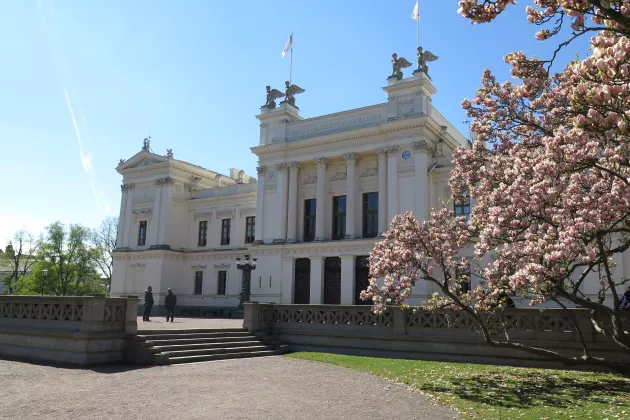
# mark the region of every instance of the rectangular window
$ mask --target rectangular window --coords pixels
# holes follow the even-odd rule
[[[196,271],[195,274],[194,295],[202,295],[203,287],[203,271]]]
[[[460,202],[454,201],[454,212],[456,217],[463,216],[465,216],[465,220],[469,222],[470,214],[470,198],[467,194],[464,203]]]
[[[337,196],[333,197],[333,201],[332,220],[333,221],[332,238],[334,240],[340,240],[345,238],[346,216],[346,195],[342,196]]]
[[[206,246],[207,242],[207,226],[208,222],[206,221],[200,221],[199,224],[198,242],[198,246],[202,247]]]
[[[456,268],[456,277],[457,283],[459,287],[459,293],[465,293],[471,291],[471,268],[469,263],[462,269]],[[459,280],[464,280],[464,278],[468,280],[462,281]]]
[[[230,243],[230,233],[231,219],[224,219],[222,220],[221,241],[221,245],[229,245]]]
[[[363,193],[363,238],[375,238],[378,234],[378,208],[379,192]]]
[[[304,215],[304,242],[309,242],[314,240],[315,236],[316,214],[316,199],[309,199],[305,200]]]
[[[218,271],[218,287],[217,294],[220,295],[226,295],[227,274],[227,271]]]
[[[246,228],[245,239],[245,243],[253,243],[255,240],[255,216],[250,216],[252,217],[246,217]]]
[[[147,221],[140,221],[139,224],[138,242],[138,246],[144,246],[146,243],[147,225]]]

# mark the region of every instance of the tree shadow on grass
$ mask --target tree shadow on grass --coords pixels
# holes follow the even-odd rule
[[[566,408],[595,403],[608,404],[613,397],[621,398],[626,406],[630,406],[630,381],[625,379],[587,377],[579,379],[564,377],[560,375],[544,376],[532,373],[515,376],[489,376],[477,375],[466,378],[453,378],[450,386],[425,387],[427,391],[448,392],[464,400],[496,407],[513,408],[529,408],[535,406],[544,406],[562,408]]]

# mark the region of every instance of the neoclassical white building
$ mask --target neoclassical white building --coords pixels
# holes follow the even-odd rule
[[[178,296],[178,305],[200,308],[216,307],[229,308],[239,305],[242,273],[236,268],[236,258],[249,254],[258,259],[251,281],[251,301],[287,303],[366,304],[357,297],[368,281],[367,257],[377,238],[396,214],[410,210],[422,220],[426,219],[431,208],[450,198],[448,184],[452,152],[458,147],[470,144],[431,104],[436,90],[426,73],[416,72],[412,77],[401,79],[389,78],[385,90],[387,102],[375,105],[308,119],[301,118],[298,108],[285,102],[273,109],[263,108],[257,118],[260,122],[260,140],[251,150],[259,159],[257,179],[231,168],[228,176],[173,158],[170,152],[165,156],[152,153],[147,142],[141,152],[118,165],[117,170],[123,177],[119,234],[111,290],[112,295],[140,295],[151,284],[157,304],[162,305],[166,290],[171,287]],[[416,301],[433,292],[428,284],[420,284]],[[469,204],[463,203],[455,208],[459,214],[469,212]]]

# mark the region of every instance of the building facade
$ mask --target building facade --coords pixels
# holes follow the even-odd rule
[[[236,267],[236,258],[249,254],[257,259],[257,266],[251,275],[251,300],[260,302],[328,304],[366,304],[357,297],[368,284],[368,256],[375,242],[395,215],[410,210],[422,220],[444,200],[450,200],[448,181],[453,150],[470,144],[431,104],[436,91],[426,73],[416,72],[414,76],[401,80],[390,78],[386,87],[387,102],[372,106],[304,120],[295,106],[285,102],[272,109],[264,107],[256,118],[260,121],[260,140],[251,150],[260,159],[256,179],[234,168],[226,176],[173,158],[172,153],[162,156],[152,152],[147,141],[141,152],[116,167],[123,178],[119,233],[111,289],[112,295],[141,295],[148,285],[152,285],[156,303],[162,305],[167,288],[172,288],[178,296],[178,305],[202,308],[213,307],[236,307],[239,303],[242,275]],[[411,304],[434,292],[429,284],[419,284]],[[457,209],[461,213],[469,212],[470,203],[459,203]]]

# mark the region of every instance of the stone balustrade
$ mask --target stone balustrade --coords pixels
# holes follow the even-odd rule
[[[126,337],[135,336],[137,332],[136,314],[138,302],[138,298],[72,297],[28,296],[16,296],[0,296],[0,356],[19,357],[30,359],[83,365],[97,363],[124,360],[124,342]]]
[[[279,305],[253,302],[245,304],[244,327],[250,331],[272,334],[289,346],[291,351],[324,351],[363,355],[439,360],[451,360],[490,363],[504,363],[524,365],[547,365],[543,361],[531,354],[515,350],[494,348],[485,344],[476,322],[463,311],[418,312],[404,311],[395,307],[379,315],[372,312],[370,306],[330,305]],[[577,320],[592,354],[629,362],[629,357],[601,335],[594,332],[589,319],[589,311],[584,309],[570,309],[570,313],[561,309],[548,309],[510,308],[505,310],[501,320],[497,315],[487,314],[487,323],[492,334],[499,340],[505,339],[502,323],[505,323],[511,339],[526,344],[550,349],[574,356],[580,356],[582,352],[579,337],[572,320]],[[630,329],[630,316],[624,323]]]

